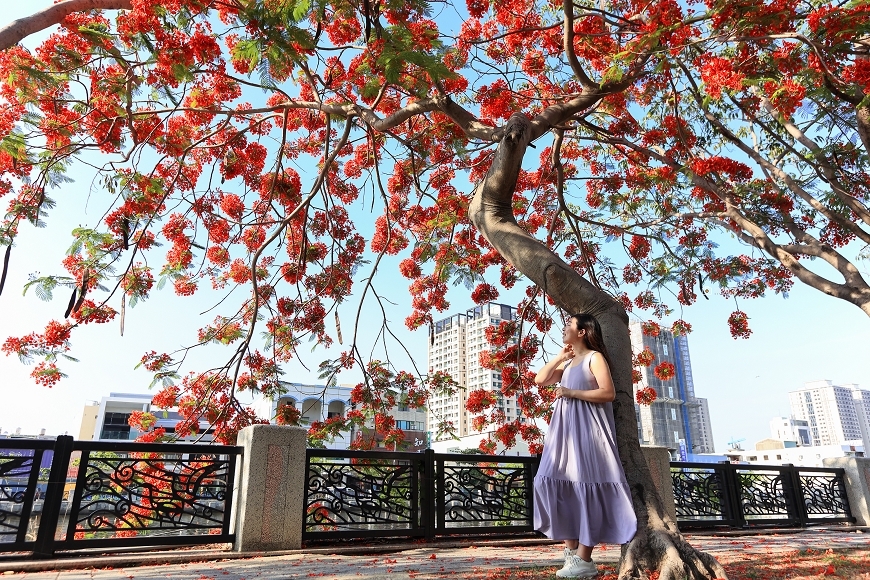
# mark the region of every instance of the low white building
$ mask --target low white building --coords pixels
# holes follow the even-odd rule
[[[860,441],[853,441],[838,445],[775,448],[771,449],[739,450],[728,451],[725,455],[733,462],[745,463],[759,465],[792,465],[806,467],[824,467],[823,460],[827,458],[846,457],[864,457],[864,448]]]
[[[794,442],[796,446],[801,446],[803,447],[811,445],[810,429],[808,421],[789,416],[790,417],[776,417],[770,420],[770,426],[771,438],[777,440],[785,442]]]
[[[473,449],[479,449],[479,443],[488,438],[489,434],[485,432],[472,435],[463,436],[456,439],[444,439],[431,441],[431,448],[437,453],[458,453]],[[527,443],[519,436],[516,437],[516,445],[507,450],[504,445],[497,441],[497,446],[495,452],[496,455],[505,456],[530,456],[531,454]]]
[[[176,410],[151,409],[152,394],[120,393],[110,393],[108,397],[103,397],[98,404],[89,404],[84,407],[82,421],[79,436],[79,440],[122,441],[133,441],[142,433],[129,425],[129,418],[134,411],[149,412],[153,413],[157,419],[155,427],[163,427],[169,436],[175,433],[175,425],[182,419]],[[198,440],[209,443],[212,439],[208,423],[200,420],[199,434],[181,439],[184,441]]]
[[[275,423],[279,406],[291,405],[300,411],[300,425],[307,426],[316,421],[323,421],[335,415],[343,415],[351,408],[350,401],[352,387],[348,385],[319,385],[282,382],[282,386],[286,389],[286,393],[277,399],[264,399],[255,409],[261,417],[268,419],[271,423]],[[352,439],[351,434],[344,433],[330,442],[326,442],[326,447],[330,449],[347,449]]]

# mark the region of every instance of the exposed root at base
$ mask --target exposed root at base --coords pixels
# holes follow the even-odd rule
[[[622,548],[622,556],[618,572],[618,580],[649,580],[647,570],[659,570],[658,580],[727,580],[727,575],[724,569],[714,557],[691,546],[680,533],[663,528],[659,529],[641,528],[631,542]]]

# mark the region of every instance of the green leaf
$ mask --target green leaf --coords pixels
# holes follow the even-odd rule
[[[253,40],[242,40],[233,47],[232,53],[235,60],[243,60],[248,61],[250,70],[254,70],[260,62],[261,56],[261,49],[258,42]]]
[[[294,22],[298,22],[304,19],[308,14],[310,7],[310,0],[298,0],[292,12],[292,17]]]

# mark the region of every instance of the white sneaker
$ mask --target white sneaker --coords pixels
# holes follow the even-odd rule
[[[570,567],[571,560],[571,556],[576,556],[576,550],[572,550],[566,547],[564,549],[564,562],[563,569]]]
[[[598,573],[597,567],[593,561],[585,561],[578,556],[573,554],[567,557],[566,566],[556,572],[556,576],[560,578],[587,578],[596,576]]]

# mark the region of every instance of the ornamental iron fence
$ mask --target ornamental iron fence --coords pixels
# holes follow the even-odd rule
[[[417,453],[308,449],[306,455],[306,486],[303,540],[401,536],[431,539],[440,535],[498,533],[532,533],[532,482],[539,461],[537,457],[504,457],[481,455],[438,454],[431,450]]]
[[[757,466],[741,464],[716,464],[671,462],[671,472],[678,525],[683,528],[723,526],[740,527],[767,525],[796,525],[803,526],[820,523],[853,522],[846,492],[843,469],[799,467],[790,465],[776,466]]]
[[[30,552],[36,557],[50,557],[56,552],[92,548],[113,548],[235,542],[231,529],[234,483],[241,446],[120,443],[100,441],[75,441],[67,435],[54,440],[0,440],[0,552]],[[305,459],[303,540],[402,536],[429,539],[444,535],[533,533],[533,481],[540,458],[436,453],[430,449],[420,453],[307,449]],[[670,467],[679,528],[727,526],[794,525],[855,521],[850,512],[843,469],[674,462]]]
[[[225,543],[234,541],[231,526],[233,487],[240,447],[219,445],[120,443],[97,441],[74,441],[70,436],[61,436],[54,440],[0,440],[0,552],[32,552],[35,557],[52,557],[55,552],[94,548]]]

